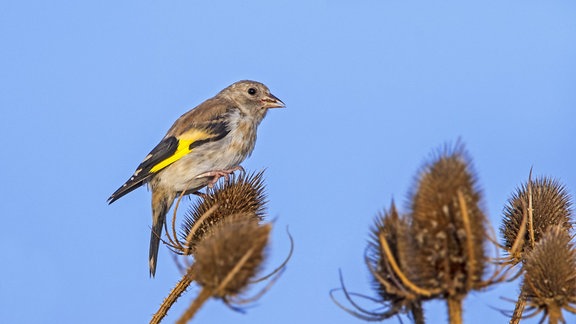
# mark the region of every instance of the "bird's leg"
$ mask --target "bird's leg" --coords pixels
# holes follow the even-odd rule
[[[233,173],[235,171],[241,170],[244,174],[246,172],[245,171],[243,167],[239,166],[236,166],[229,169],[221,170],[215,170],[203,173],[197,176],[196,178],[209,177],[213,177],[213,178],[207,186],[211,189],[217,181],[218,181],[220,177],[224,177],[228,182],[229,180],[229,175]]]

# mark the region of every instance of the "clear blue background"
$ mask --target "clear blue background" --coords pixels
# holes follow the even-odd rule
[[[218,301],[210,300],[197,316],[196,323],[362,323],[336,307],[327,292],[339,286],[338,269],[342,269],[347,286],[353,291],[371,294],[363,253],[374,216],[394,199],[403,207],[414,176],[429,152],[461,136],[472,155],[485,196],[485,208],[495,226],[499,226],[503,205],[516,186],[525,181],[532,166],[535,174],[560,178],[572,193],[576,193],[576,2],[572,1],[354,1],[205,1],[183,0],[157,1],[41,1],[3,0],[0,6],[0,138],[1,210],[0,323],[146,323],[180,276],[166,248],[161,247],[157,279],[149,279],[147,260],[150,218],[149,192],[141,188],[109,207],[105,198],[125,181],[178,116],[238,79],[262,80],[289,108],[271,111],[261,125],[255,152],[243,165],[248,170],[266,169],[270,219],[276,219],[268,268],[276,267],[288,253],[287,225],[295,239],[296,250],[282,279],[246,314],[235,313]],[[465,301],[465,323],[504,323],[507,319],[495,309],[513,310],[513,304],[500,298],[516,298],[517,284],[510,284],[471,294]],[[446,322],[444,304],[426,304],[430,323]],[[169,314],[167,324],[177,318],[197,291],[192,288]]]

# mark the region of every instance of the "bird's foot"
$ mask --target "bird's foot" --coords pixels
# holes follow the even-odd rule
[[[211,189],[214,185],[219,179],[219,178],[224,177],[226,181],[229,181],[229,176],[235,171],[241,171],[245,174],[245,171],[243,167],[239,166],[235,166],[235,167],[229,169],[223,170],[215,170],[203,173],[197,176],[196,178],[209,177],[213,177],[213,179],[209,182],[207,186]]]

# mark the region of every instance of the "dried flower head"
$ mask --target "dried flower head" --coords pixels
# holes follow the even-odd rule
[[[197,243],[212,233],[215,226],[233,215],[244,217],[257,223],[263,219],[265,215],[267,201],[264,188],[263,177],[263,172],[247,174],[242,174],[211,189],[208,189],[199,202],[191,206],[184,219],[180,235],[182,244],[185,248],[180,253],[187,254],[194,253]]]
[[[402,277],[407,270],[406,260],[409,246],[411,243],[408,236],[408,225],[405,219],[400,217],[393,202],[388,211],[378,215],[371,231],[370,240],[368,245],[366,262],[372,275],[372,282],[381,299],[380,303],[389,306],[382,312],[373,312],[375,319],[384,319],[400,313],[410,313],[414,319],[422,317],[420,301],[421,297],[404,284]]]
[[[412,290],[413,286],[404,275],[407,246],[411,243],[407,232],[409,227],[405,219],[399,216],[393,201],[389,210],[377,216],[375,223],[371,230],[370,238],[366,249],[365,262],[372,276],[372,284],[380,298],[374,298],[355,293],[349,293],[341,276],[341,288],[332,290],[330,294],[334,302],[342,309],[358,318],[369,321],[380,321],[402,313],[407,313],[417,324],[424,323],[424,318],[420,295]],[[378,304],[378,308],[374,310],[368,310],[356,303],[354,298],[359,298],[369,300]],[[353,309],[346,307],[338,302],[333,294],[338,291],[342,291],[347,301],[352,305]]]
[[[533,309],[537,312],[545,311],[545,316],[549,316],[551,323],[564,322],[561,311],[563,308],[576,314],[576,250],[569,234],[563,225],[555,225],[548,228],[546,232],[541,234],[541,238],[531,251],[527,253],[525,263],[524,292],[528,307]]]
[[[554,179],[543,177],[523,184],[516,191],[509,200],[504,209],[504,218],[500,230],[504,240],[504,244],[512,259],[512,263],[518,263],[524,259],[524,254],[531,249],[534,244],[539,241],[542,236],[551,226],[559,225],[568,230],[573,226],[570,220],[571,214],[571,199],[564,186]],[[525,224],[524,229],[521,224]],[[514,245],[518,239],[518,244]]]
[[[484,246],[487,238],[485,216],[480,207],[482,197],[469,159],[462,144],[458,143],[454,148],[446,147],[429,162],[425,164],[417,179],[416,187],[411,197],[411,233],[416,247],[408,275],[415,283],[431,292],[436,292],[438,296],[463,296],[472,289],[477,289],[484,286],[482,279],[487,263]]]
[[[373,276],[372,281],[374,287],[377,291],[383,301],[392,301],[401,300],[405,298],[401,284],[393,270],[382,244],[381,240],[385,240],[390,250],[393,257],[400,268],[403,268],[403,260],[405,257],[406,236],[407,225],[404,219],[400,218],[394,203],[392,203],[390,209],[382,214],[378,215],[372,228],[367,250],[367,258],[368,266]]]
[[[239,295],[248,285],[251,279],[253,279],[260,269],[264,259],[264,251],[268,241],[271,225],[260,225],[244,218],[231,217],[215,227],[213,234],[198,242],[195,255],[195,277],[197,282],[213,296],[225,299]]]

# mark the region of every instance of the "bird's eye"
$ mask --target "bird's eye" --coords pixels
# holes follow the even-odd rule
[[[257,91],[256,90],[255,88],[249,88],[248,90],[248,94],[253,95],[255,95]]]

